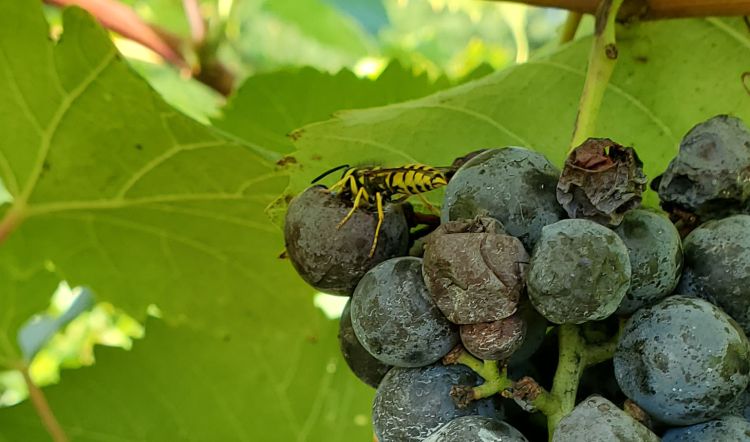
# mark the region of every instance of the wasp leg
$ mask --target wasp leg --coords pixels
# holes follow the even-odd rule
[[[346,174],[346,175],[332,185],[328,190],[330,192],[334,192],[340,189],[343,190],[348,184],[350,187],[353,195],[356,194],[357,189],[356,186],[356,181],[354,177],[350,174]]]
[[[338,181],[328,188],[328,191],[332,193],[336,191],[337,190],[341,189],[346,185],[348,184],[349,180],[350,179],[346,178]]]
[[[362,197],[365,191],[364,187],[360,187],[360,188],[356,195],[352,208],[345,217],[341,220],[337,226],[337,229],[339,229],[351,218],[354,213],[358,208]]]
[[[431,213],[435,215],[440,215],[440,214],[439,210],[435,207],[421,194],[415,194]]]
[[[380,230],[384,217],[382,198],[380,191],[375,193],[377,203],[378,221],[375,231],[373,242],[370,250],[369,257],[373,256],[376,249],[377,244]]]

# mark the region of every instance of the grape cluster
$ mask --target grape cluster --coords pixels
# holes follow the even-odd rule
[[[409,203],[387,203],[375,253],[368,254],[379,215],[374,207],[359,206],[346,224],[340,222],[353,208],[352,198],[320,186],[311,187],[290,202],[284,234],[288,256],[303,279],[321,291],[350,296],[340,320],[339,342],[344,359],[356,376],[376,389],[372,412],[373,429],[378,442],[610,441],[750,441],[750,289],[750,131],[739,119],[720,115],[697,125],[684,137],[678,153],[665,172],[651,183],[666,213],[640,207],[647,181],[636,151],[607,139],[589,139],[571,153],[560,171],[542,155],[519,147],[484,149],[459,158],[447,184],[440,217],[416,216]]]

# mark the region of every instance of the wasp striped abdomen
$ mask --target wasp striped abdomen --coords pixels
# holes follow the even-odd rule
[[[409,164],[404,166],[391,168],[373,167],[365,167],[359,168],[343,165],[330,170],[313,180],[313,184],[336,170],[345,169],[340,180],[328,188],[332,192],[337,192],[347,198],[353,198],[353,205],[351,211],[339,222],[339,227],[344,225],[358,208],[375,206],[378,213],[378,220],[370,253],[373,257],[383,217],[383,201],[401,202],[414,195],[420,196],[424,193],[446,185],[450,174],[455,170],[451,168],[438,168],[420,164]],[[432,206],[423,199],[428,207]]]
[[[380,172],[384,175],[385,179],[383,189],[387,193],[393,196],[400,195],[411,196],[427,192],[446,185],[447,183],[447,178],[444,172],[437,168],[421,164],[410,164],[402,167],[386,169],[381,169]]]

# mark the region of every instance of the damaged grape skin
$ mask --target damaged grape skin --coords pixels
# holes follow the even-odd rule
[[[470,219],[476,216],[488,216],[499,220],[509,234],[520,239],[527,250],[531,250],[536,242],[543,227],[566,217],[556,198],[556,188],[560,173],[542,154],[517,147],[508,147],[497,149],[490,149],[471,159],[457,171],[447,186],[441,216],[443,222],[461,219]]]
[[[651,186],[658,192],[662,206],[666,211],[671,211],[675,208],[697,214],[704,220],[722,218],[742,210],[750,201],[750,130],[740,119],[726,115],[719,115],[693,127],[685,136],[681,142],[678,155],[672,160],[663,174],[655,179]]]
[[[713,419],[727,412],[747,387],[750,380],[750,345],[743,332],[733,320],[717,307],[697,297],[672,296],[653,306],[640,309],[626,323],[614,355],[615,377],[623,392],[647,413],[659,420],[670,425],[689,425]]]
[[[613,314],[621,302],[629,286],[631,271],[627,248],[621,239],[611,230],[592,221],[580,219],[562,220],[545,228],[531,256],[527,282],[529,298],[537,311],[550,321],[557,324],[574,324],[603,319]]]
[[[520,432],[510,425],[505,422],[483,416],[465,416],[454,419],[424,440],[423,442],[455,442],[459,441],[468,442],[529,442]]]
[[[449,393],[454,385],[478,385],[482,383],[482,379],[470,369],[462,365],[445,365],[438,364],[417,368],[404,368],[396,367],[388,372],[378,388],[373,402],[372,419],[373,427],[378,440],[382,442],[419,442],[453,419],[463,416],[480,415],[500,418],[502,414],[491,399],[484,399],[470,402],[465,408],[459,408]]]
[[[750,215],[735,215],[721,220],[707,222],[692,232],[684,239],[685,264],[677,291],[682,294],[699,296],[716,304],[741,325],[746,334],[750,333]]]
[[[529,257],[521,241],[505,233],[500,223],[489,217],[478,217],[473,220],[460,220],[444,223],[430,235],[425,248],[423,269],[425,282],[436,304],[450,321],[457,324],[471,324],[491,322],[506,318],[515,312],[524,286],[525,271]]]
[[[683,259],[682,245],[678,231],[667,218],[646,210],[636,209],[628,212],[619,226],[615,230],[627,247],[631,265],[631,277],[630,286],[616,313],[620,315],[631,314],[639,308],[659,301],[673,292],[678,283],[682,269]]]
[[[476,357],[485,360],[507,360],[523,344],[526,332],[526,325],[521,316],[520,311],[507,318],[487,323],[467,324],[460,327],[461,340],[465,348]]]
[[[738,416],[725,416],[718,419],[682,428],[674,428],[667,431],[662,438],[662,442],[747,442],[750,438],[750,422]]]
[[[648,429],[610,401],[598,395],[588,397],[576,406],[573,411],[560,421],[553,435],[552,442],[608,441],[633,442],[658,442],[660,439]]]
[[[566,160],[557,188],[557,200],[566,211],[571,218],[585,218],[609,226],[619,225],[626,213],[640,205],[647,180],[643,172],[643,165],[633,147],[624,147],[607,138],[589,138],[571,152]]]
[[[290,201],[285,220],[284,233],[287,254],[297,272],[308,284],[325,293],[350,296],[361,278],[367,271],[379,263],[393,257],[406,255],[408,249],[409,227],[401,205],[386,205],[385,216],[380,232],[377,247],[373,256],[369,256],[377,222],[377,214],[365,209],[356,210],[350,220],[340,228],[336,228],[352,207],[350,203],[332,194],[321,186],[312,186]]]
[[[437,361],[450,351],[459,341],[459,334],[456,326],[450,323],[443,315],[433,301],[423,281],[422,274],[422,260],[414,257],[399,257],[383,262],[367,272],[358,285],[352,297],[351,308],[351,319],[356,336],[364,348],[377,359],[386,364],[401,367],[417,367],[429,365]]]
[[[392,366],[383,363],[371,355],[362,345],[357,338],[352,325],[350,311],[351,299],[349,299],[346,304],[340,319],[338,339],[341,352],[344,359],[351,370],[359,379],[375,389]]]

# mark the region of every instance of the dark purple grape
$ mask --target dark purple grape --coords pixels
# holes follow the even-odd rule
[[[746,333],[750,333],[750,215],[736,215],[724,219],[708,222],[693,231],[684,241],[685,261],[683,273],[678,288],[678,293],[702,297],[718,305],[741,325]]]
[[[526,327],[526,330],[522,344],[511,356],[509,363],[512,364],[519,363],[531,357],[539,348],[546,337],[548,322],[543,316],[534,309],[530,301],[524,297],[519,305],[519,313]]]
[[[437,364],[419,368],[394,368],[389,371],[377,389],[373,405],[373,427],[379,442],[420,442],[441,427],[456,418],[463,416],[481,415],[490,417],[501,418],[502,414],[491,399],[487,399],[471,402],[464,408],[459,408],[450,395],[451,388],[455,385],[479,385],[482,381],[474,372],[462,365],[448,365]]]
[[[653,306],[640,309],[626,323],[614,356],[615,377],[623,392],[646,412],[662,422],[673,425],[687,425],[703,422],[720,416],[730,409],[750,383],[750,345],[741,328],[719,308],[702,299],[682,296],[672,296]]]
[[[361,380],[372,387],[376,388],[391,366],[383,363],[371,355],[361,344],[356,336],[351,321],[350,310],[351,298],[347,303],[342,313],[340,320],[339,333],[338,337],[341,352],[347,364],[354,374]]]
[[[749,421],[750,421],[750,390],[745,390],[738,399],[729,410],[728,413],[729,414],[740,416]]]
[[[347,223],[340,228],[336,228],[352,207],[352,203],[333,195],[321,186],[312,186],[290,202],[285,220],[284,234],[287,254],[298,273],[308,284],[321,291],[332,294],[350,295],[363,275],[376,264],[392,257],[405,255],[408,250],[409,228],[401,205],[386,205],[384,221],[380,231],[377,247],[373,256],[369,256],[377,222],[377,214],[365,209],[358,209]]]
[[[488,216],[499,220],[509,234],[520,239],[528,250],[532,249],[544,226],[565,218],[565,213],[556,200],[555,191],[560,172],[541,154],[518,147],[507,147],[499,149],[489,149],[468,161],[456,173],[447,186],[441,217],[443,222],[461,219],[471,219],[477,216]]]
[[[718,419],[686,427],[669,429],[663,436],[662,442],[746,442],[750,441],[750,422],[740,417],[731,415],[722,417]]]
[[[577,405],[573,411],[561,420],[555,429],[552,442],[581,442],[585,441],[598,442],[612,441],[631,442],[658,442],[659,438],[646,427],[608,400],[600,396],[591,396]]]
[[[351,301],[351,317],[354,330],[363,347],[371,354],[385,364],[402,367],[417,367],[431,364],[439,360],[459,342],[458,329],[445,318],[433,301],[422,279],[422,260],[414,257],[400,257],[383,262],[366,273],[356,288]]]
[[[549,321],[559,324],[570,323],[577,324],[606,318],[616,310],[630,285],[631,270],[627,248],[621,239],[611,230],[592,221],[581,219],[561,220],[543,228],[540,239],[532,253],[527,283],[529,297],[534,307]]]
[[[683,262],[683,252],[679,233],[672,223],[665,217],[649,211],[636,209],[629,211],[615,231],[626,245],[631,265],[631,279],[629,288],[616,313],[622,315],[631,314],[639,308],[659,301],[673,292],[679,280]]]
[[[750,197],[750,130],[740,119],[726,115],[719,115],[695,126],[683,137],[678,155],[670,163],[666,171],[651,184],[658,191],[662,205],[667,211],[672,212],[676,209],[694,213],[704,220],[721,218],[745,209]]]
[[[424,440],[423,442],[528,442],[528,440],[517,430],[505,422],[492,418],[481,416],[465,416],[454,419]]]

